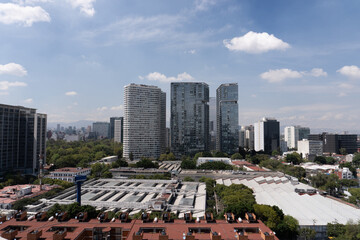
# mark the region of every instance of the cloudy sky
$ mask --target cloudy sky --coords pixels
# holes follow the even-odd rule
[[[39,112],[48,113],[48,122],[70,122],[78,120],[106,120],[111,116],[122,116],[123,106],[123,87],[132,82],[159,86],[170,95],[170,81],[201,81],[209,84],[211,96],[215,96],[215,90],[222,83],[237,82],[239,86],[239,125],[251,124],[264,116],[276,117],[283,125],[298,124],[315,128],[328,128],[348,130],[359,130],[360,109],[358,105],[360,101],[360,31],[358,31],[360,19],[360,1],[324,0],[320,1],[256,0],[106,0],[0,0],[0,103],[38,108]]]

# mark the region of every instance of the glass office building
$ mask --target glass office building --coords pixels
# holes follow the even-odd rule
[[[20,106],[13,106],[0,104],[0,175],[8,171],[19,171],[26,174],[36,174],[39,169],[39,165],[40,155],[42,155],[45,163],[46,159],[46,135],[47,115],[36,113],[36,109],[22,107]]]
[[[209,87],[206,83],[196,82],[176,82],[171,84],[171,150],[176,156],[187,155],[193,155],[198,152],[209,151],[210,138],[209,129]]]
[[[238,151],[239,143],[239,137],[238,114],[238,87],[237,83],[231,83],[227,84],[223,84],[219,86],[216,92],[216,102],[217,124],[217,132],[216,147],[217,151],[223,152],[228,154],[232,154]]]

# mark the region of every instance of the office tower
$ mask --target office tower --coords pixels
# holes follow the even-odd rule
[[[57,124],[57,132],[61,132],[60,131],[61,127],[60,129],[60,124]]]
[[[238,151],[239,144],[239,140],[238,111],[238,87],[237,83],[231,83],[227,84],[221,84],[218,88],[216,94],[216,98],[217,104],[216,108],[217,114],[217,130],[216,147],[217,151],[223,152],[228,154],[232,154]]]
[[[161,141],[161,146],[160,144],[161,149],[161,153],[165,153],[166,151],[167,140],[166,135],[166,94],[165,92],[161,92],[161,96],[160,109],[161,113],[160,114],[160,121],[161,127],[160,125]]]
[[[345,149],[347,154],[352,154],[356,152],[357,152],[357,135],[355,134],[330,134],[325,132],[321,134],[310,134],[308,137],[309,140],[313,140],[322,141],[323,143],[323,152],[326,153],[335,153],[339,154],[340,153],[340,149]]]
[[[280,146],[280,125],[279,123],[276,119],[264,118],[263,119],[256,123],[254,123],[254,145],[255,151],[263,151],[268,154],[270,154],[275,150],[279,150]]]
[[[307,139],[309,134],[310,134],[310,129],[306,127],[296,126],[286,126],[284,130],[284,140],[286,141],[288,149],[296,149],[298,141],[305,139]]]
[[[187,155],[192,155],[198,152],[209,151],[210,136],[209,131],[209,88],[206,83],[194,82],[178,82],[174,83],[171,83],[171,145],[172,151],[176,156]]]
[[[93,132],[95,132],[97,138],[109,138],[109,134],[110,124],[109,122],[94,122],[93,125]]]
[[[123,117],[111,117],[110,120],[110,139],[113,139],[115,143],[116,142],[121,143],[123,142],[123,121],[124,123]]]
[[[20,171],[26,174],[36,174],[39,169],[39,163],[40,155],[42,155],[44,163],[46,160],[46,135],[47,115],[45,114],[36,113],[36,109],[21,107],[23,106],[13,106],[0,104],[0,173],[2,174],[7,171]]]
[[[115,131],[118,134],[116,140],[113,141],[118,142],[122,142],[123,136],[122,130],[123,128],[123,117],[111,117],[110,120],[110,139],[114,139],[115,137]]]
[[[165,139],[166,131],[165,127],[166,111],[166,97],[165,93],[161,91],[161,89],[155,86],[133,84],[125,86],[124,99],[124,155],[125,158],[130,159],[131,155],[135,159],[139,159],[142,157],[157,158],[161,155],[161,150],[165,148]]]
[[[298,141],[298,148],[297,152],[304,158],[308,159],[308,160],[312,161],[314,160],[316,156],[322,156],[323,150],[323,143],[322,141],[318,141],[312,140],[303,139],[303,140]]]
[[[165,144],[166,149],[169,149],[170,151],[171,145],[171,139],[170,128],[166,128],[166,138],[165,136],[166,146]]]
[[[254,150],[254,129],[253,125],[248,125],[250,126],[242,126],[239,132],[239,146],[249,150]]]

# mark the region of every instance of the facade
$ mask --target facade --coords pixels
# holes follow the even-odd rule
[[[124,121],[123,117],[111,117],[110,120],[110,138],[114,140],[115,142],[122,143],[123,141],[123,125]]]
[[[217,113],[217,127],[216,150],[222,152],[232,154],[238,151],[239,143],[239,137],[238,133],[239,129],[238,122],[238,87],[237,83],[230,83],[228,84],[221,84],[218,88],[216,94],[217,105],[216,109]]]
[[[287,147],[290,149],[297,149],[297,145],[298,141],[305,139],[307,139],[309,134],[310,134],[310,128],[298,126],[289,126],[284,128],[284,139],[287,143]]]
[[[123,117],[111,117],[110,120],[110,139],[114,139],[115,142],[122,143],[123,141],[123,121],[124,123]]]
[[[304,140],[298,141],[298,148],[297,152],[304,158],[311,160],[315,158],[317,156],[322,156],[323,150],[323,143],[322,141],[318,141],[312,140],[302,139]]]
[[[166,115],[166,98],[165,93],[161,91],[161,89],[155,86],[132,84],[129,85],[125,86],[124,103],[124,140],[123,155],[126,159],[130,159],[131,155],[135,159],[140,159],[141,157],[158,158],[165,148],[166,126],[165,127]]]
[[[81,175],[86,176],[90,175],[91,171],[91,169],[89,168],[60,168],[62,169],[57,169],[54,171],[50,172],[50,174],[45,177],[47,178],[56,179],[65,181],[70,182],[74,182],[74,179],[76,175]]]
[[[357,152],[357,135],[355,134],[330,134],[325,132],[321,134],[310,134],[309,136],[309,140],[313,140],[322,141],[323,143],[323,152],[326,153],[335,153],[339,154],[340,153],[340,149],[344,148],[346,150],[347,154],[351,154]]]
[[[169,217],[169,213],[161,218],[152,219],[152,218],[142,220],[140,219],[133,220],[127,219],[115,219],[108,221],[101,219],[89,219],[85,221],[78,219],[70,219],[65,221],[57,220],[48,221],[48,217],[41,221],[41,218],[27,220],[29,216],[25,213],[23,221],[19,221],[14,218],[7,221],[6,218],[2,219],[2,228],[0,231],[1,237],[8,239],[31,239],[58,240],[62,239],[77,240],[92,239],[141,240],[145,239],[160,240],[177,240],[182,239],[186,240],[203,239],[214,240],[229,239],[246,240],[244,239],[259,240],[278,240],[274,232],[260,220],[251,221],[251,217],[241,222],[235,219],[231,223],[224,220],[208,220],[204,219],[196,221],[192,221],[188,222],[183,219],[176,219],[164,218],[165,216]]]
[[[255,151],[263,151],[269,154],[273,152],[271,151],[278,150],[279,150],[280,146],[280,124],[276,119],[264,118],[262,120],[256,123],[254,123],[254,147]]]
[[[349,168],[344,167],[343,169],[338,169],[333,172],[340,178],[338,179],[353,179],[354,177],[352,173],[349,169]]]
[[[46,139],[47,115],[45,114],[36,113],[36,109],[27,108],[19,106],[13,106],[0,104],[0,174],[10,170],[13,171],[19,171],[28,174],[35,174],[38,172],[40,163],[39,163],[41,155],[44,162],[46,160]]]
[[[206,83],[194,82],[181,82],[177,83],[171,83],[171,145],[172,151],[176,156],[187,155],[193,155],[198,152],[209,151],[210,142],[209,125],[209,87]]]
[[[254,150],[254,126],[252,125],[248,126],[242,126],[239,132],[239,146],[249,150]]]
[[[98,139],[99,138],[109,138],[110,134],[109,135],[110,129],[110,123],[106,122],[94,122],[93,125],[93,132],[95,132]]]

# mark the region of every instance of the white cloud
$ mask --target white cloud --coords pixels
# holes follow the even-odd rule
[[[14,63],[7,63],[9,64],[1,65],[0,66],[0,75],[5,74],[10,75],[19,76],[19,77],[27,75],[27,73],[26,69],[22,66],[18,64]]]
[[[338,95],[338,97],[343,97],[347,96],[347,93],[343,92],[340,92]]]
[[[77,92],[73,91],[68,91],[70,92],[66,92],[65,95],[69,96],[73,96],[77,95]]]
[[[81,13],[85,15],[90,17],[94,16],[95,12],[95,10],[93,4],[96,0],[67,0],[71,5],[74,8],[79,8]]]
[[[45,3],[52,2],[52,0],[14,0],[12,1],[18,4],[25,5],[32,5],[41,3]]]
[[[214,0],[196,0],[195,3],[195,10],[200,11],[204,11],[206,10],[211,6],[216,4],[216,1]]]
[[[32,103],[33,101],[33,99],[31,98],[29,98],[23,101],[26,103]]]
[[[319,68],[314,68],[307,74],[315,77],[319,77],[323,76],[326,77],[327,75],[327,74],[323,69]]]
[[[302,74],[300,72],[291,70],[292,69],[278,69],[274,70],[270,70],[261,74],[260,77],[266,80],[271,83],[276,83],[284,81],[285,79],[294,78],[301,78],[302,76]]]
[[[19,81],[14,82],[2,81],[0,83],[0,90],[7,90],[11,87],[24,87],[28,85],[24,82],[17,82]]]
[[[0,96],[5,96],[9,95],[9,92],[0,92]]]
[[[192,76],[185,72],[177,75],[177,77],[168,77],[165,75],[161,73],[157,72],[152,72],[154,73],[150,73],[146,76],[145,77],[139,76],[140,79],[146,79],[152,81],[156,81],[168,83],[168,82],[187,81],[192,81],[194,78]]]
[[[340,88],[347,89],[352,89],[355,87],[351,84],[347,83],[341,83],[337,86]]]
[[[44,9],[39,6],[32,7],[30,6],[22,6],[17,4],[9,3],[0,3],[0,22],[6,24],[19,24],[25,26],[32,26],[33,23],[38,22],[50,22],[51,19],[49,15]]]
[[[123,105],[118,105],[120,106],[114,106],[110,108],[111,110],[116,111],[123,110],[124,109]]]
[[[108,109],[106,106],[101,107],[97,108],[97,111],[104,111]]]
[[[311,76],[316,77],[327,76],[327,73],[320,68],[313,68],[310,72],[304,71],[300,72],[289,69],[282,69],[270,70],[267,72],[262,73],[260,76],[264,79],[271,83],[275,83],[284,81],[285,79],[294,78],[300,78],[304,76]]]
[[[185,51],[185,53],[189,54],[193,54],[192,55],[196,53],[196,50],[194,49],[190,49],[192,50]]]
[[[232,39],[225,39],[223,42],[226,48],[232,51],[243,51],[249,53],[257,54],[267,52],[271,50],[285,50],[291,47],[290,45],[280,39],[276,38],[273,34],[269,34],[265,32],[261,33],[257,33],[251,31],[243,36],[239,37],[235,37]]]
[[[336,71],[339,72],[341,74],[346,76],[350,78],[360,78],[360,68],[354,65],[350,65],[352,66],[345,66],[338,70]]]

